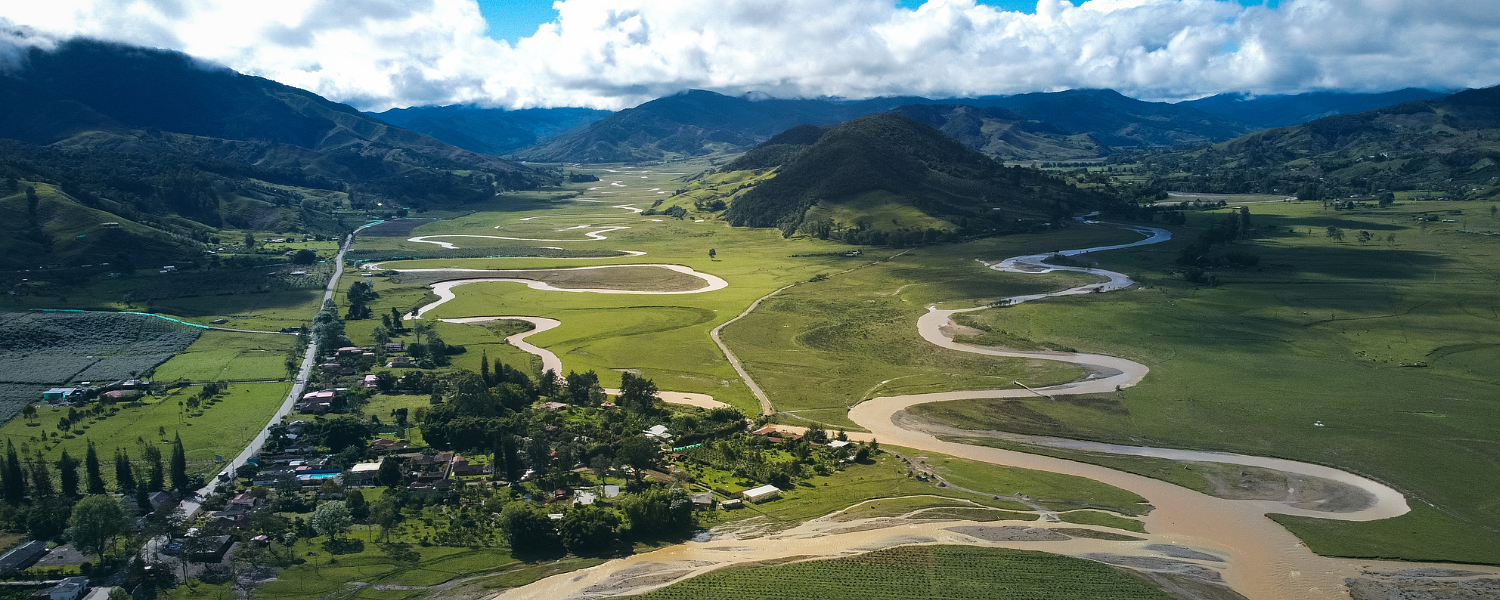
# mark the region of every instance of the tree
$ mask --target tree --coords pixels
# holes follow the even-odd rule
[[[39,207],[39,198],[33,186],[27,186],[25,189],[25,193],[27,200],[27,208],[28,214],[32,220],[36,220]]]
[[[557,526],[562,544],[569,551],[578,555],[600,554],[609,550],[617,540],[617,528],[620,523],[620,518],[611,511],[591,505],[582,505],[566,513]]]
[[[35,497],[39,498],[53,495],[54,491],[52,478],[49,466],[40,450],[36,450],[34,459],[28,461],[28,465],[32,483],[32,492]]]
[[[309,265],[314,263],[317,259],[316,252],[310,249],[304,249],[306,248],[297,250],[292,258],[292,263],[300,265]]]
[[[395,459],[391,457],[385,457],[382,461],[377,472],[377,482],[384,486],[393,488],[401,484],[402,477],[402,471],[400,463]]]
[[[624,521],[631,535],[637,538],[650,537],[683,530],[693,524],[691,500],[686,491],[679,487],[669,489],[656,487],[640,493],[622,495],[618,504],[624,517]]]
[[[115,480],[118,493],[125,493],[134,491],[137,485],[134,475],[133,468],[127,452],[122,449],[117,448],[115,452],[114,462]]]
[[[160,448],[154,445],[147,445],[143,451],[143,460],[147,462],[148,479],[145,487],[147,491],[152,492],[164,491],[166,484],[166,472],[161,453]]]
[[[173,444],[170,466],[171,471],[170,475],[173,489],[179,492],[187,492],[189,487],[189,482],[186,467],[185,451],[179,434],[175,436]]]
[[[620,463],[630,465],[636,469],[635,477],[638,481],[643,475],[642,471],[653,466],[660,451],[658,444],[645,436],[637,435],[624,440],[617,451],[616,456]]]
[[[390,342],[391,340],[389,329],[387,325],[380,325],[374,327],[371,332],[372,340],[378,344],[385,344]],[[388,323],[388,317],[383,316]]]
[[[66,496],[75,498],[79,496],[78,461],[70,456],[65,448],[56,464],[59,472],[61,485],[61,492]]]
[[[328,446],[331,452],[337,453],[349,447],[363,446],[370,433],[369,428],[364,421],[348,415],[341,415],[326,421],[323,425],[322,432],[324,445]]]
[[[115,538],[129,531],[129,520],[119,503],[108,495],[90,495],[74,506],[68,522],[67,536],[79,550],[96,554],[103,563],[103,554],[112,544]]]
[[[331,542],[337,540],[338,535],[348,531],[352,523],[352,516],[344,501],[328,501],[318,506],[310,520],[310,524],[319,534],[328,536]]]
[[[1338,241],[1343,241],[1344,235],[1342,229],[1334,226],[1328,226],[1326,229],[1326,237],[1332,238]]]
[[[364,497],[362,492],[358,490],[352,490],[347,494],[346,505],[350,512],[352,518],[357,522],[363,522],[370,516],[370,508]]]
[[[24,500],[27,490],[27,484],[18,455],[13,443],[7,440],[6,461],[4,467],[3,476],[0,480],[0,488],[3,488],[3,495],[6,502],[12,505],[18,505]]]
[[[505,505],[500,513],[499,526],[502,534],[513,551],[522,552],[548,551],[554,549],[558,543],[556,528],[552,520],[544,511],[527,503],[513,501]]]
[[[623,408],[636,412],[644,412],[650,409],[657,398],[657,388],[654,381],[626,372],[622,374],[621,393],[618,399],[618,404]]]
[[[1367,243],[1372,240],[1374,236],[1369,231],[1361,230],[1357,236],[1359,243],[1363,244]]]
[[[388,541],[391,528],[400,521],[401,515],[399,508],[393,499],[383,495],[379,500],[372,505],[369,512],[369,523],[380,526],[380,539]]]
[[[90,440],[87,446],[85,462],[86,482],[87,493],[91,495],[104,494],[106,491],[104,480],[102,478],[101,467],[94,443]]]
[[[71,503],[64,498],[52,497],[39,497],[26,512],[26,531],[33,540],[52,540],[57,539],[63,535],[67,527],[72,508]]]
[[[708,252],[708,256],[712,259],[716,258],[716,250],[711,248]]]
[[[254,235],[250,232],[246,232],[244,236],[244,244],[247,249],[253,249],[255,245],[256,241]]]

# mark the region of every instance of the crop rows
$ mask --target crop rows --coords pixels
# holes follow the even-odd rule
[[[30,312],[26,313],[0,313],[0,359],[6,367],[0,370],[0,382],[33,385],[26,401],[39,400],[37,386],[58,385],[73,381],[101,381],[142,375],[184,349],[198,338],[202,330],[143,315],[100,313],[65,313]]]
[[[1170,598],[1165,593],[1138,579],[1104,565],[1070,557],[1017,550],[955,546],[915,546],[884,550],[853,557],[765,567],[738,567],[716,571],[637,597],[646,600],[695,600],[699,598],[734,598],[738,600],[802,600],[813,598],[832,600],[978,599],[1021,600],[1141,600]]]

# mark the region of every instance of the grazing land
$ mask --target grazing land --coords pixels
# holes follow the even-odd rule
[[[59,432],[55,425],[70,412],[68,408],[40,407],[36,418],[17,417],[0,427],[0,439],[15,443],[22,455],[31,456],[39,450],[47,460],[56,461],[65,449],[72,457],[84,457],[90,439],[97,445],[102,458],[107,459],[116,447],[126,449],[133,459],[140,459],[143,444],[160,444],[168,453],[174,436],[181,435],[186,455],[188,472],[207,475],[222,467],[214,461],[216,454],[229,458],[239,453],[265,425],[270,416],[285,399],[290,383],[231,384],[222,395],[194,410],[185,408],[186,399],[201,390],[196,386],[177,388],[160,397],[146,396],[144,401],[123,403],[101,408],[99,412],[85,411],[82,419],[74,421],[69,431]],[[113,471],[105,467],[103,477],[113,482]]]
[[[285,364],[290,357],[297,364],[296,336],[240,333],[220,331],[206,331],[190,346],[157,368],[152,376],[161,381],[189,380],[193,382],[283,379],[289,376]]]
[[[1500,485],[1493,465],[1500,457],[1490,440],[1500,439],[1500,426],[1493,418],[1500,380],[1489,366],[1500,358],[1500,319],[1496,315],[1494,260],[1500,257],[1500,221],[1490,216],[1488,203],[1405,202],[1386,209],[1331,210],[1315,203],[1250,204],[1251,218],[1263,235],[1236,248],[1259,256],[1258,267],[1218,270],[1218,287],[1186,281],[1173,260],[1199,229],[1226,217],[1227,209],[1189,214],[1188,228],[1170,242],[1096,257],[1142,282],[1141,289],[1113,294],[1075,296],[967,314],[959,321],[980,331],[960,342],[1002,346],[1020,339],[1052,347],[1073,347],[1125,357],[1151,366],[1151,374],[1138,386],[1113,394],[1062,402],[1043,399],[972,400],[917,407],[912,412],[970,429],[992,429],[1139,445],[1221,450],[1327,464],[1386,481],[1409,495],[1418,510],[1402,517],[1369,523],[1282,519],[1293,531],[1322,541],[1312,547],[1321,551],[1422,560],[1453,559],[1494,562],[1490,549],[1500,545],[1500,508],[1485,491]]]
[[[1106,599],[1164,599],[1172,597],[1137,577],[1099,563],[1041,552],[961,546],[906,546],[845,558],[768,566],[729,567],[634,597],[646,600],[672,600],[694,598],[738,598],[748,600],[787,600],[804,598],[841,599],[905,599],[912,598],[1066,600]]]

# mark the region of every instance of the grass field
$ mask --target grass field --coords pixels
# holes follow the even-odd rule
[[[190,473],[210,474],[216,471],[215,455],[221,455],[227,460],[238,454],[267,423],[290,389],[288,383],[258,383],[254,384],[234,384],[215,405],[202,409],[198,416],[184,416],[177,402],[199,391],[197,387],[181,388],[162,398],[150,398],[141,406],[118,405],[119,413],[101,418],[89,418],[73,427],[84,432],[69,438],[49,438],[44,444],[39,437],[57,431],[54,426],[67,411],[42,406],[34,422],[18,417],[0,427],[0,438],[13,442],[26,457],[40,449],[48,460],[56,460],[64,449],[77,460],[85,456],[88,440],[93,440],[104,466],[104,478],[113,482],[113,472],[108,463],[116,446],[128,450],[132,458],[139,460],[141,444],[162,444],[181,434]]]
[[[216,381],[281,379],[288,376],[285,363],[298,338],[290,335],[251,334],[215,331],[206,331],[188,348],[157,368],[152,377],[165,381],[184,379],[196,382]]]
[[[618,203],[644,208],[680,185],[675,178],[689,171],[666,171],[669,167],[613,173],[602,167],[594,170],[603,181],[573,186],[579,198],[541,197],[517,199],[508,211],[479,212],[417,226],[411,236],[462,234],[528,238],[522,241],[479,238],[440,238],[464,248],[542,243],[568,249],[646,251],[646,256],[584,259],[510,258],[455,258],[387,262],[386,268],[532,269],[613,264],[652,263],[680,264],[724,278],[731,286],[714,292],[666,296],[583,294],[537,291],[515,283],[475,283],[456,288],[457,299],[432,310],[430,319],[508,314],[557,318],[564,324],[527,340],[559,354],[566,370],[598,372],[605,387],[616,387],[621,369],[638,370],[664,390],[705,393],[749,412],[758,412],[758,403],[709,338],[708,331],[741,313],[752,301],[778,288],[821,275],[834,277],[787,291],[772,302],[800,302],[806,295],[822,298],[807,321],[786,320],[794,304],[784,304],[770,323],[759,312],[725,330],[724,339],[746,360],[752,375],[768,390],[778,408],[834,426],[852,426],[841,413],[864,392],[894,377],[881,391],[1009,387],[1014,380],[1045,384],[1070,380],[1079,373],[1072,367],[1015,360],[979,359],[919,342],[913,325],[925,302],[991,297],[1048,287],[1067,276],[1022,280],[984,270],[973,258],[1001,258],[1009,252],[1133,238],[1106,227],[1047,236],[1018,236],[908,253],[895,261],[841,275],[834,274],[899,253],[866,248],[861,258],[843,257],[853,247],[808,239],[783,239],[775,230],[732,228],[716,222],[643,215],[612,207]],[[455,363],[475,366],[480,351],[518,367],[532,364],[475,326],[441,327],[444,340],[470,347]],[[370,304],[376,312],[407,311],[430,300],[430,292],[418,285],[371,276],[381,297]],[[401,237],[360,238],[355,247],[433,251],[435,245],[410,242]],[[859,325],[853,346],[830,316]],[[366,341],[371,324],[351,323],[348,328],[356,342]],[[783,345],[782,334],[803,339],[791,346]],[[797,366],[786,366],[788,352],[796,352]],[[583,235],[592,230],[608,239],[594,240]],[[877,346],[879,361],[863,356]],[[910,289],[902,295],[888,294],[904,285]],[[343,285],[361,276],[350,272]]]
[[[1063,522],[1100,526],[1142,533],[1146,531],[1143,523],[1139,520],[1124,518],[1108,513],[1091,510],[1076,510],[1059,513],[1059,517]]]
[[[853,557],[769,566],[746,566],[721,569],[635,597],[644,600],[671,600],[695,598],[734,598],[744,600],[858,599],[865,600],[928,598],[960,599],[1092,600],[1166,599],[1171,597],[1135,576],[1098,563],[1040,552],[960,546],[909,546],[878,551]]]
[[[1094,256],[1104,267],[1128,272],[1145,286],[1116,294],[1077,296],[976,313],[972,322],[991,332],[965,341],[986,344],[1017,338],[1127,357],[1150,366],[1151,374],[1138,386],[1119,393],[1067,401],[963,401],[949,405],[968,416],[956,425],[1141,445],[1221,450],[1328,464],[1388,482],[1407,494],[1413,505],[1431,504],[1431,511],[1389,521],[1428,524],[1431,528],[1283,519],[1294,532],[1323,541],[1311,545],[1321,551],[1426,560],[1464,558],[1494,562],[1495,556],[1481,549],[1500,547],[1500,500],[1490,491],[1500,485],[1500,419],[1494,418],[1500,394],[1500,314],[1494,289],[1500,239],[1482,233],[1500,228],[1484,203],[1408,202],[1384,210],[1331,211],[1313,203],[1251,204],[1252,218],[1268,235],[1238,247],[1261,257],[1258,268],[1219,271],[1220,287],[1194,286],[1172,272],[1177,251],[1197,235],[1189,228],[1172,242]],[[1224,217],[1223,210],[1189,214],[1191,227]],[[1329,226],[1346,233],[1342,241],[1327,234]],[[1369,241],[1359,242],[1359,231],[1372,232]]]
[[[350,554],[332,555],[322,547],[325,537],[299,540],[292,548],[293,554],[308,561],[281,571],[276,580],[257,587],[250,597],[258,599],[296,599],[327,597],[390,600],[429,597],[431,586],[447,584],[455,597],[480,597],[532,582],[545,577],[598,564],[602,559],[567,558],[562,560],[528,563],[512,558],[508,548],[460,548],[409,544],[409,551],[416,553],[416,560],[397,561],[391,558],[375,540],[377,530],[361,528],[353,531],[348,537],[363,541],[363,550]]]

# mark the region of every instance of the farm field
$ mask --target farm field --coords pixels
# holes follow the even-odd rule
[[[190,413],[179,402],[199,392],[198,386],[179,388],[160,398],[149,397],[138,406],[117,403],[115,413],[89,417],[77,422],[69,433],[53,437],[59,420],[68,414],[68,409],[41,406],[35,419],[15,418],[0,427],[0,438],[14,443],[23,455],[30,456],[39,449],[47,460],[56,461],[64,450],[79,460],[85,455],[88,441],[93,440],[102,459],[107,461],[116,447],[127,449],[134,460],[141,458],[140,445],[170,442],[176,434],[182,437],[189,473],[210,474],[216,470],[215,455],[222,455],[227,459],[239,453],[265,425],[291,388],[289,383],[232,384],[214,404]],[[105,479],[112,482],[113,471],[105,469]]]
[[[191,346],[156,368],[153,377],[161,381],[174,381],[180,379],[196,382],[282,379],[288,376],[285,364],[296,345],[297,337],[289,335],[252,334],[217,331],[206,331]]]
[[[1116,294],[1077,296],[972,313],[959,321],[983,331],[961,342],[1000,345],[1017,340],[1123,356],[1153,369],[1139,386],[1115,393],[1054,403],[1045,399],[960,401],[914,408],[916,414],[975,429],[993,429],[1138,445],[1220,450],[1326,464],[1386,481],[1406,493],[1417,511],[1391,520],[1366,523],[1281,519],[1323,553],[1496,562],[1484,548],[1500,547],[1500,506],[1487,491],[1500,485],[1495,469],[1500,423],[1493,418],[1500,380],[1490,367],[1500,356],[1500,326],[1494,289],[1500,240],[1484,233],[1500,229],[1485,203],[1405,202],[1388,209],[1326,210],[1316,203],[1250,204],[1253,222],[1268,234],[1238,247],[1261,257],[1259,267],[1219,271],[1220,287],[1194,285],[1173,272],[1176,253],[1194,238],[1191,228],[1172,242],[1097,256],[1106,267],[1128,272],[1144,286]],[[1201,227],[1225,217],[1225,210],[1189,214],[1189,226]],[[1336,542],[1359,539],[1357,547]]]
[[[41,390],[71,382],[119,380],[144,375],[196,340],[201,330],[148,316],[70,312],[0,312],[0,384],[0,420],[8,419],[29,402],[39,402]]]
[[[734,598],[747,600],[840,599],[907,599],[912,598],[1066,600],[1107,599],[1116,600],[1168,598],[1172,597],[1139,578],[1100,563],[1040,552],[962,546],[905,546],[844,558],[768,566],[728,567],[634,597],[646,600],[670,600],[694,598]]]

